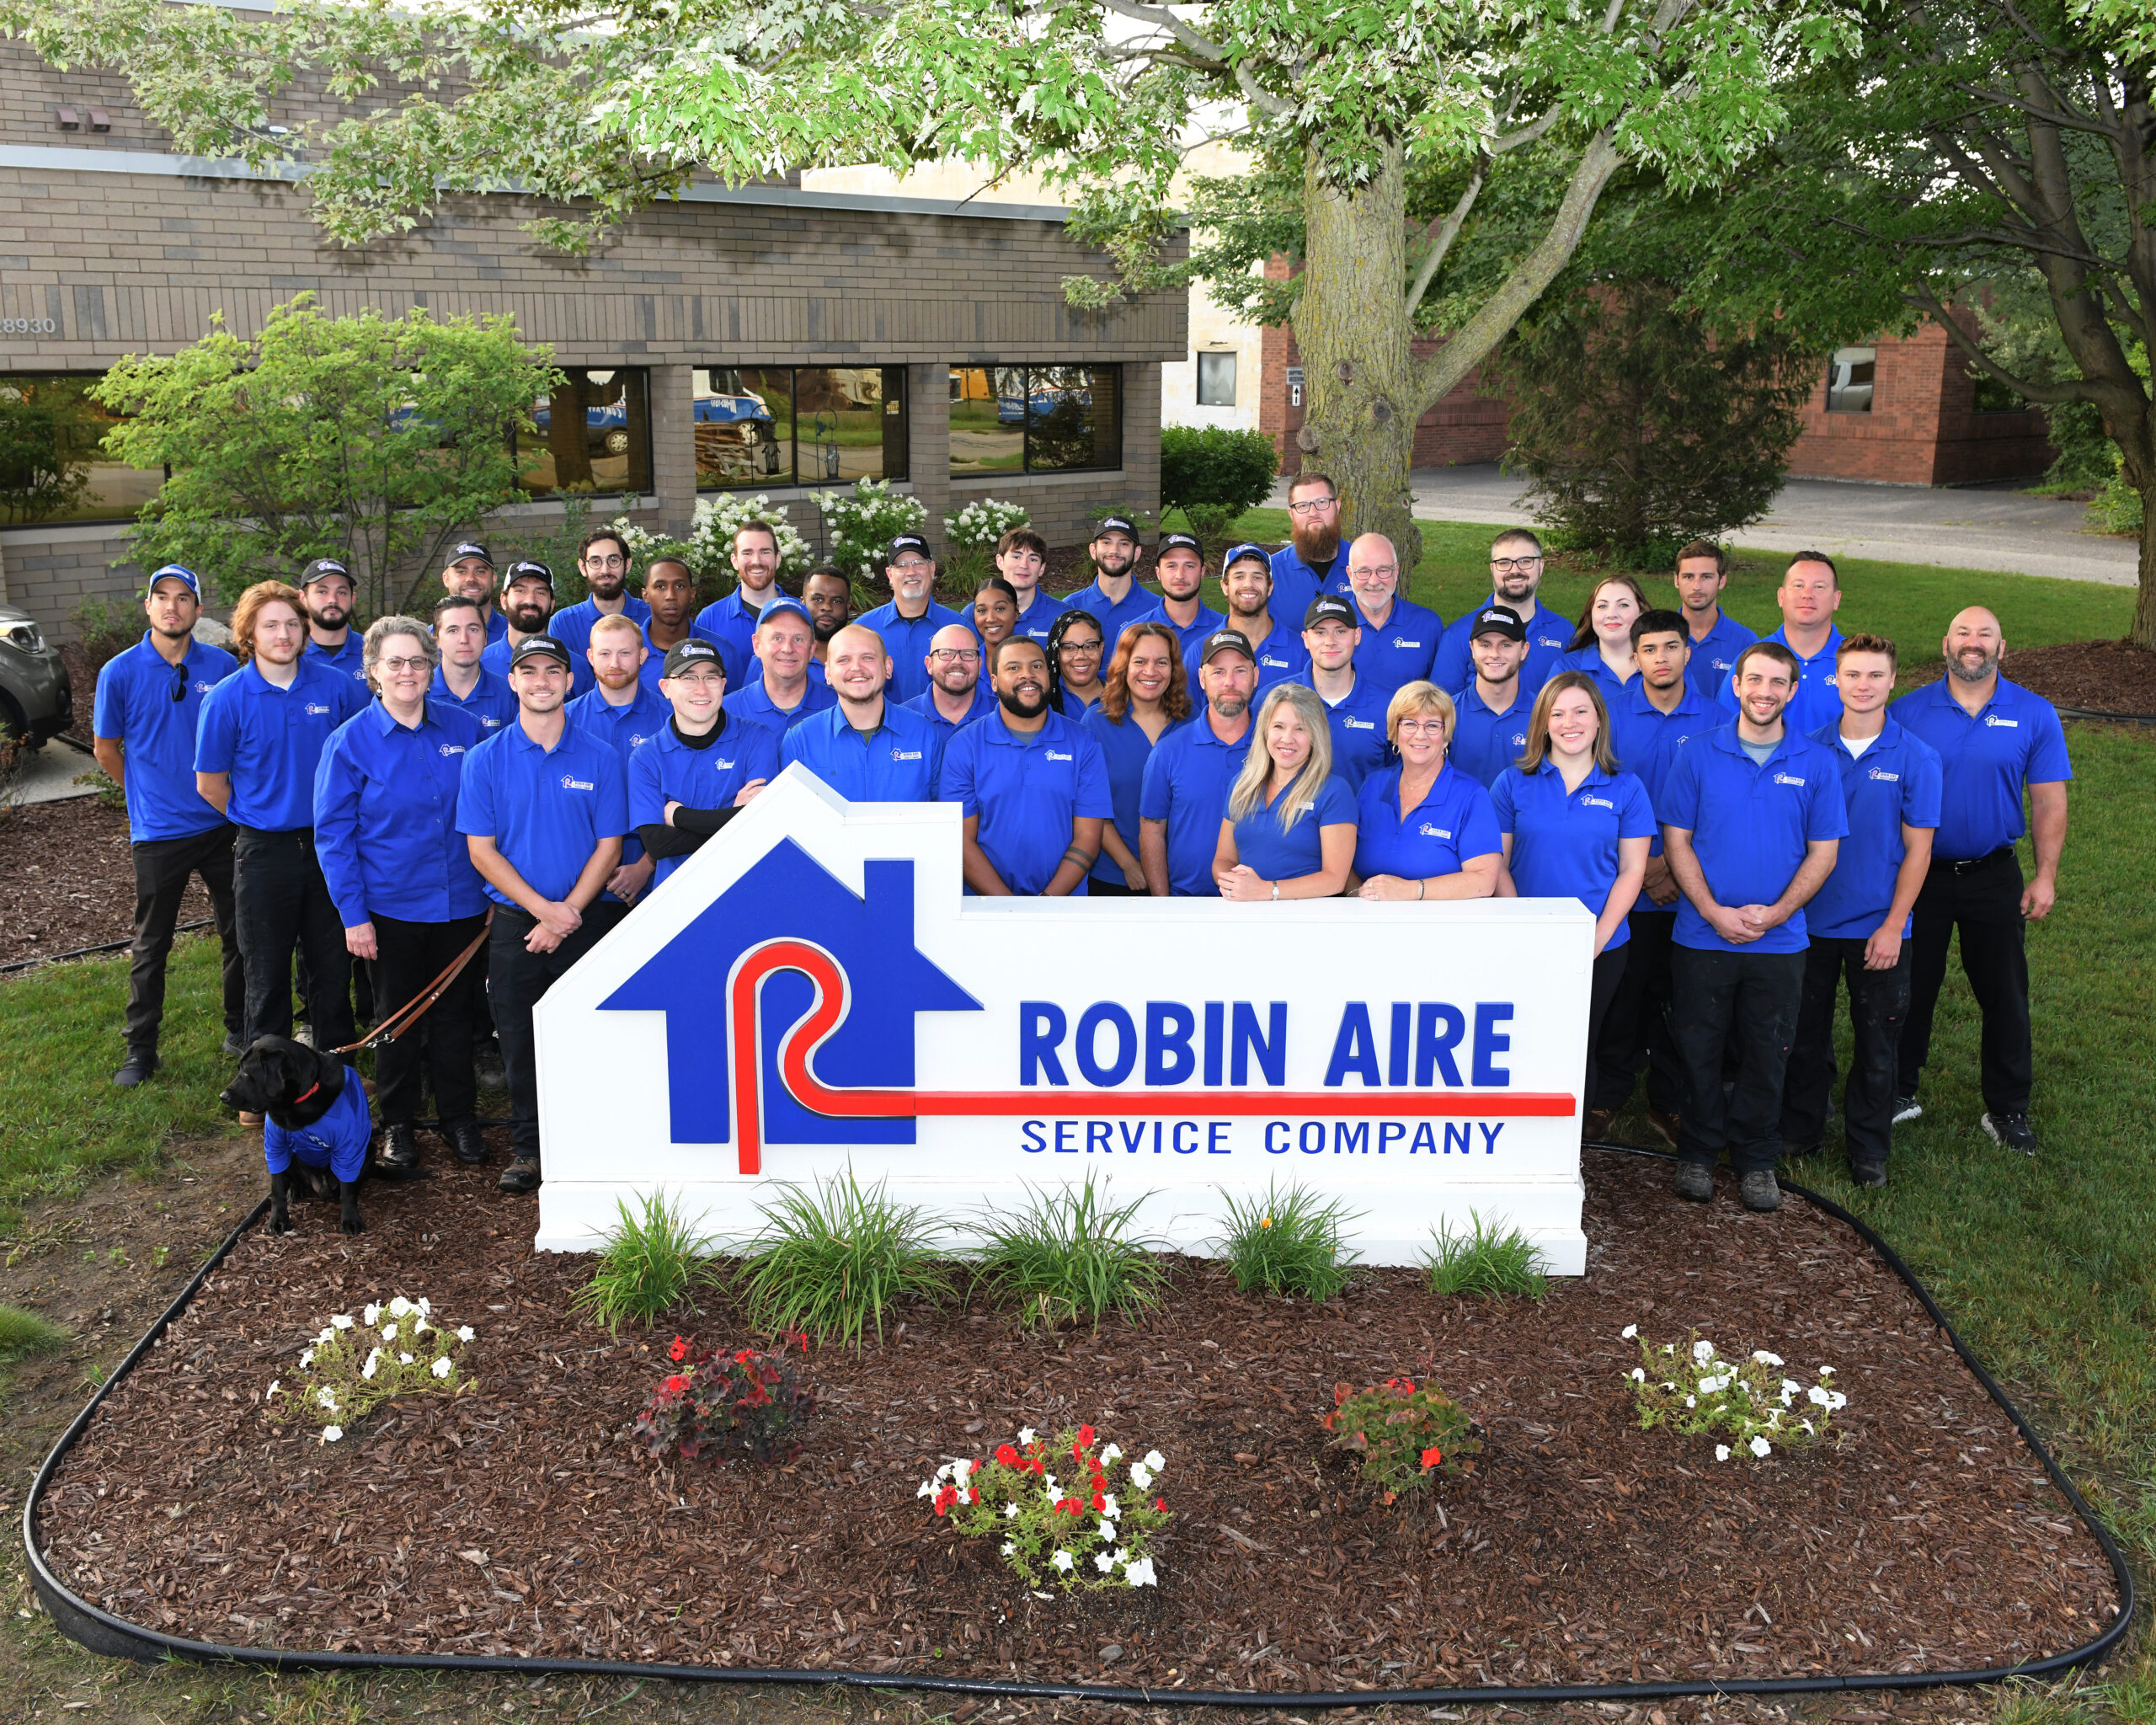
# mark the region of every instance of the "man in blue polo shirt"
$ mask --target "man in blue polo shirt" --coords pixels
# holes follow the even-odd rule
[[[1448,753],[1449,762],[1488,788],[1524,755],[1534,700],[1522,688],[1520,678],[1529,652],[1525,623],[1508,606],[1486,605],[1454,626],[1466,629],[1475,672],[1469,686],[1454,698],[1454,722]]]
[[[1086,895],[1087,875],[1100,852],[1102,825],[1113,814],[1111,788],[1099,744],[1074,720],[1051,709],[1046,652],[1027,637],[1013,635],[997,644],[990,669],[1000,708],[956,733],[946,747],[938,783],[938,800],[959,803],[963,811],[963,873],[968,890],[980,895],[1061,896]]]
[[[1361,639],[1354,657],[1357,672],[1389,696],[1407,682],[1428,679],[1444,626],[1436,611],[1398,597],[1399,558],[1390,541],[1380,534],[1360,535],[1348,549],[1348,580],[1358,615]]]
[[[341,919],[315,854],[312,791],[320,755],[334,730],[370,703],[366,688],[306,652],[305,606],[296,589],[267,581],[248,588],[236,605],[231,625],[243,667],[213,687],[200,710],[194,764],[200,796],[236,826],[235,910],[246,975],[245,1042],[292,1033],[292,961],[296,949],[304,953],[310,1022],[318,1046],[328,1050],[355,1040],[350,960]]]
[[[1896,1120],[1916,1118],[1918,1079],[1928,1056],[1933,1019],[1953,933],[1958,929],[1962,967],[1982,1014],[1981,1084],[1986,1110],[1980,1124],[1996,1142],[2032,1156],[2037,1144],[2028,1119],[2033,1079],[2025,923],[2048,916],[2057,900],[2057,877],[2068,825],[2067,782],[2073,776],[2062,725],[2052,704],[1999,675],[2005,649],[1998,618],[1983,607],[1969,607],[1955,616],[1943,643],[1948,675],[1894,703],[1890,716],[1939,753],[1942,771],[1941,815],[1926,881],[1915,905],[1910,1009],[1900,1046]],[[2025,884],[2015,847],[2026,829],[2032,837],[2036,873]],[[2025,787],[2030,814],[2025,828],[2022,797]]]
[[[1737,654],[1758,638],[1753,631],[1724,613],[1720,602],[1727,581],[1727,558],[1721,547],[1711,542],[1699,539],[1684,547],[1677,556],[1674,584],[1687,627],[1689,655],[1686,678],[1707,702],[1719,706],[1721,692],[1733,671]]]
[[[503,581],[503,603],[508,622],[504,636],[489,644],[482,655],[482,665],[506,680],[514,649],[524,638],[546,634],[557,603],[552,572],[547,564],[526,558],[510,564]],[[589,692],[594,681],[588,660],[572,654],[571,698]]]
[[[1276,683],[1291,681],[1309,670],[1309,654],[1301,639],[1299,617],[1292,618],[1272,611],[1273,579],[1268,555],[1255,543],[1230,547],[1225,558],[1220,582],[1229,615],[1225,627],[1241,635],[1251,649],[1258,681],[1257,692],[1260,694]],[[1211,636],[1186,654],[1186,671],[1194,683]]]
[[[1174,727],[1162,736],[1147,760],[1141,782],[1139,857],[1152,896],[1219,897],[1219,889],[1213,865],[1230,788],[1248,756],[1251,708],[1257,689],[1256,659],[1247,639],[1234,628],[1222,628],[1200,646],[1196,681],[1203,710],[1192,723]]]
[[[807,609],[796,600],[782,595],[764,606],[752,639],[760,675],[747,686],[727,696],[728,713],[779,734],[834,704],[835,697],[825,681],[812,679],[814,627]]]
[[[1125,632],[1139,622],[1161,622],[1177,636],[1180,652],[1186,657],[1209,634],[1225,622],[1224,616],[1205,606],[1201,600],[1205,575],[1202,543],[1188,533],[1171,533],[1162,537],[1156,553],[1155,574],[1163,595],[1155,608],[1124,626]]]
[[[642,626],[624,613],[602,615],[590,633],[585,655],[596,681],[593,690],[568,702],[565,713],[570,727],[582,729],[607,743],[619,759],[627,784],[633,757],[665,732],[670,703],[641,675],[648,650]],[[651,881],[656,867],[632,830],[623,837],[621,862],[607,881],[606,892],[588,914],[603,933],[633,905]]]
[[[1356,607],[1347,600],[1328,593],[1312,601],[1304,617],[1303,643],[1310,657],[1310,669],[1294,681],[1312,687],[1325,704],[1333,745],[1333,772],[1358,793],[1364,779],[1387,763],[1390,752],[1386,721],[1390,694],[1359,673],[1355,660],[1360,640]]]
[[[1143,617],[1157,606],[1156,596],[1137,582],[1136,570],[1142,547],[1135,524],[1127,516],[1112,514],[1102,518],[1087,550],[1096,574],[1093,581],[1070,596],[1065,607],[1085,610],[1095,617],[1102,631],[1104,653],[1112,653],[1125,626]]]
[[[645,856],[656,860],[656,884],[662,884],[681,863],[752,801],[781,770],[778,736],[767,728],[729,717],[723,711],[724,678],[723,659],[717,644],[693,636],[669,649],[660,686],[673,711],[664,731],[632,755],[628,763],[630,817]]]
[[[1321,592],[1348,596],[1351,578],[1341,536],[1342,502],[1333,481],[1321,472],[1300,472],[1289,482],[1287,503],[1290,528],[1290,542],[1269,556],[1273,584],[1273,601],[1282,616],[1299,617]]]
[[[622,615],[641,625],[648,623],[653,611],[646,601],[627,590],[630,562],[627,545],[616,529],[603,526],[585,534],[579,547],[576,564],[587,585],[587,598],[553,612],[547,630],[569,648],[573,664],[584,657],[593,627],[602,616]]]
[[[506,618],[494,604],[497,570],[489,550],[483,542],[462,542],[451,548],[440,579],[447,595],[469,599],[478,604],[486,629],[486,645],[504,638],[508,627]]]
[[[996,571],[1011,587],[1018,598],[1016,631],[1046,647],[1049,635],[1058,617],[1069,606],[1043,590],[1041,585],[1048,571],[1048,544],[1043,537],[1028,527],[1021,526],[1006,531],[999,541],[994,560]]]
[[[208,895],[221,944],[226,1055],[244,1052],[245,983],[234,913],[233,827],[200,796],[194,776],[195,740],[200,712],[209,692],[237,668],[231,654],[195,640],[191,632],[201,610],[200,582],[193,572],[173,563],[154,572],[143,601],[149,627],[141,641],[109,660],[98,675],[93,727],[97,764],[125,792],[136,893],[125,1031],[126,1055],[112,1081],[124,1088],[139,1085],[157,1069],[167,963],[181,901],[190,877],[199,875]]]
[[[930,685],[926,692],[902,704],[909,710],[923,715],[937,728],[939,748],[947,746],[955,731],[996,709],[998,703],[990,680],[981,672],[985,655],[979,637],[964,623],[953,623],[937,632],[926,660]]]
[[[1510,529],[1497,536],[1489,554],[1493,590],[1485,606],[1502,606],[1514,611],[1521,619],[1529,650],[1518,681],[1522,696],[1530,704],[1568,651],[1576,630],[1573,622],[1539,604],[1538,593],[1545,567],[1545,553],[1538,537],[1526,529]],[[1449,628],[1433,659],[1429,680],[1457,699],[1476,674],[1470,651],[1471,620],[1486,607],[1479,606]]]
[[[935,801],[945,739],[938,725],[914,708],[901,706],[889,697],[890,661],[879,637],[864,625],[851,625],[838,633],[827,646],[827,676],[836,705],[787,731],[780,749],[784,765],[799,761],[839,794],[852,801],[921,802]],[[974,644],[962,624],[948,628],[968,635],[969,646]]]
[[[1832,620],[1841,602],[1838,571],[1830,557],[1818,551],[1801,551],[1791,560],[1776,594],[1784,623],[1765,638],[1787,648],[1798,665],[1799,681],[1786,716],[1790,727],[1809,737],[1839,719],[1841,707],[1833,683],[1836,657],[1843,638]],[[1732,683],[1725,683],[1716,695],[1726,716],[1734,717],[1738,703]]]
[[[1686,1074],[1686,1099],[1678,1140],[1677,1195],[1697,1202],[1712,1199],[1714,1163],[1728,1150],[1746,1209],[1772,1211],[1781,1203],[1775,1176],[1786,1060],[1799,1010],[1808,939],[1804,908],[1832,871],[1847,825],[1838,767],[1826,748],[1787,728],[1784,715],[1797,682],[1795,657],[1780,644],[1760,643],[1743,650],[1735,670],[1741,712],[1735,724],[1696,736],[1677,753],[1659,804],[1667,862],[1684,895],[1673,933],[1672,1032]],[[1724,1092],[1726,1054],[1735,1053],[1734,1081]]]
[[[327,558],[312,560],[302,572],[297,585],[307,609],[308,626],[308,654],[350,676],[372,698],[363,664],[363,638],[350,627],[355,595],[355,583],[344,562]]]
[[[621,860],[622,838],[629,830],[627,787],[620,757],[603,740],[567,721],[571,663],[564,645],[543,633],[518,642],[509,678],[520,702],[520,718],[466,754],[456,820],[495,908],[488,945],[488,995],[509,1081],[512,1161],[498,1183],[504,1192],[532,1192],[541,1182],[541,1153],[532,1014],[538,1000],[602,935],[606,923],[591,914]]]
[[[1833,1024],[1836,996],[1846,975],[1853,1037],[1852,1064],[1841,1109],[1851,1174],[1861,1186],[1884,1187],[1897,1090],[1898,1048],[1908,1002],[1912,952],[1906,942],[1912,911],[1928,873],[1933,834],[1940,821],[1940,768],[1936,751],[1887,716],[1897,666],[1895,645],[1882,637],[1860,633],[1844,638],[1837,654],[1837,686],[1844,711],[1838,724],[1821,729],[1815,740],[1829,750],[1840,770],[1849,832],[1841,843],[1834,870],[1806,909],[1808,946],[1800,1013],[1785,1081],[1781,1128],[1784,1155],[1807,1154],[1822,1142],[1836,1069]]]
[[[888,693],[902,704],[926,692],[928,684],[926,658],[936,634],[951,623],[969,622],[960,613],[935,602],[932,596],[937,569],[926,540],[915,533],[896,536],[887,548],[885,569],[894,600],[864,614],[858,622],[876,633],[892,663]]]
[[[766,521],[754,519],[742,522],[734,531],[728,558],[737,578],[735,590],[703,609],[695,619],[694,632],[720,644],[728,667],[730,685],[738,692],[751,677],[752,642],[757,622],[766,606],[783,595],[777,583],[781,560],[776,531]]]
[[[432,693],[477,718],[486,735],[514,721],[518,706],[504,680],[482,663],[486,644],[484,617],[476,600],[453,595],[436,603],[431,619],[439,658]]]

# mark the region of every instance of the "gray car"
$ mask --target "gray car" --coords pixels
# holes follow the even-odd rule
[[[73,720],[72,691],[59,649],[47,640],[40,626],[29,613],[13,606],[0,603],[0,737],[26,737],[34,747],[70,727]]]

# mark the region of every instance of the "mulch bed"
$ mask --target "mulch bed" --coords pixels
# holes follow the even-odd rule
[[[2057,706],[2110,714],[2156,716],[2156,654],[2123,640],[2072,643],[2025,649],[2009,649],[2001,668],[2005,676]],[[1936,681],[1945,673],[1943,662],[1936,659],[1907,669],[1909,683],[1919,686]]]
[[[136,891],[126,816],[92,796],[10,809],[0,820],[0,964],[56,954],[131,937]],[[198,879],[190,881],[179,915],[181,924],[211,916],[211,904]],[[65,750],[67,745],[53,741],[46,748]]]
[[[147,1361],[119,1387],[59,1471],[40,1523],[56,1573],[109,1611],[179,1635],[278,1648],[561,1656],[1267,1690],[1915,1672],[2009,1664],[2085,1643],[2117,1605],[2103,1553],[1903,1285],[1847,1230],[1794,1199],[1774,1217],[1673,1202],[1663,1163],[1593,1151],[1587,1157],[1590,1272],[1538,1302],[1437,1298],[1411,1272],[1375,1271],[1324,1306],[1239,1295],[1214,1265],[1177,1260],[1167,1308],[1147,1324],[1029,1337],[998,1312],[915,1308],[883,1345],[814,1358],[823,1399],[801,1459],[775,1474],[744,1466],[657,1466],[616,1435],[664,1368],[654,1339],[616,1338],[565,1313],[589,1262],[529,1251],[532,1210],[467,1170],[364,1194],[370,1232],[340,1237],[327,1206],[305,1206],[290,1237],[251,1233]],[[1173,1522],[1155,1543],[1161,1587],[1043,1601],[933,1519],[915,1487],[941,1460],[1084,1419],[1130,1450],[1160,1447]],[[1838,1445],[1718,1465],[1707,1442],[1637,1430],[1623,1375],[1637,1356],[1617,1332],[1630,1322],[1674,1341],[1697,1326],[1728,1352],[1769,1346],[1806,1382],[1826,1363],[1850,1397]],[[475,1393],[396,1403],[334,1448],[266,1419],[259,1397],[327,1315],[401,1290],[474,1327]],[[1472,1477],[1442,1487],[1442,1517],[1380,1509],[1320,1442],[1333,1384],[1430,1375],[1475,1413],[1486,1447]],[[730,1346],[744,1329],[718,1300],[674,1325]]]

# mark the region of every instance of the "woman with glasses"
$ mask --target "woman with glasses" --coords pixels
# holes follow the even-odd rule
[[[1103,698],[1084,714],[1080,724],[1098,741],[1107,764],[1114,814],[1102,830],[1102,851],[1088,879],[1091,896],[1145,895],[1150,891],[1139,856],[1140,791],[1146,764],[1162,736],[1190,717],[1191,705],[1177,633],[1170,624],[1152,619],[1131,624],[1123,631],[1103,682]]]
[[[1489,794],[1476,779],[1450,765],[1448,756],[1456,710],[1451,698],[1429,681],[1414,681],[1398,689],[1387,707],[1387,734],[1399,762],[1366,778],[1358,800],[1358,836],[1348,891],[1367,900],[1395,902],[1470,899],[1491,896],[1497,891],[1501,861],[1501,835]]]
[[[1329,897],[1341,894],[1349,876],[1356,844],[1355,799],[1344,781],[1333,775],[1331,732],[1324,706],[1314,690],[1305,685],[1279,684],[1266,694],[1253,728],[1248,756],[1228,794],[1214,859],[1214,877],[1223,898],[1242,902]]]
[[[442,697],[430,698],[437,649],[424,623],[393,615],[373,622],[364,637],[364,668],[376,699],[334,733],[321,756],[313,786],[317,853],[351,955],[374,966],[375,998],[392,1012],[419,996],[488,926],[487,899],[456,819],[463,761],[487,734],[478,720]],[[377,1049],[376,1112],[386,1128],[379,1162],[389,1172],[409,1172],[420,1163],[414,1128],[422,1112],[422,1063],[431,1075],[441,1130],[461,1163],[483,1163],[488,1153],[478,1124],[473,1044],[480,970],[468,964],[408,1033]]]
[[[1618,574],[1604,576],[1596,585],[1560,667],[1584,674],[1595,681],[1606,708],[1616,702],[1636,673],[1630,633],[1633,622],[1649,608],[1641,584],[1630,574]]]
[[[1104,635],[1099,621],[1088,611],[1074,606],[1058,617],[1049,632],[1048,654],[1049,660],[1052,703],[1057,711],[1075,718],[1098,703],[1106,691],[1100,677],[1104,654]]]

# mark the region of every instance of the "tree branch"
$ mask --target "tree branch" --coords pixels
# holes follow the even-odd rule
[[[1486,154],[1478,158],[1476,167],[1467,185],[1451,211],[1441,222],[1433,237],[1429,248],[1405,296],[1405,309],[1411,318],[1459,234],[1487,179],[1491,158]]]
[[[1505,153],[1537,141],[1548,132],[1560,116],[1560,109],[1554,106],[1527,126],[1495,137],[1486,147],[1491,154]]]
[[[1148,3],[1148,0],[1103,0],[1109,10],[1168,33],[1189,51],[1203,58],[1213,70],[1225,69],[1229,57],[1227,48],[1204,37],[1178,18],[1166,6]]]
[[[2098,393],[2083,380],[2068,383],[2039,383],[2015,377],[1998,365],[1961,327],[1928,286],[1920,283],[1903,296],[1908,304],[1929,314],[1977,368],[2029,400],[2052,403],[2098,399]]]

